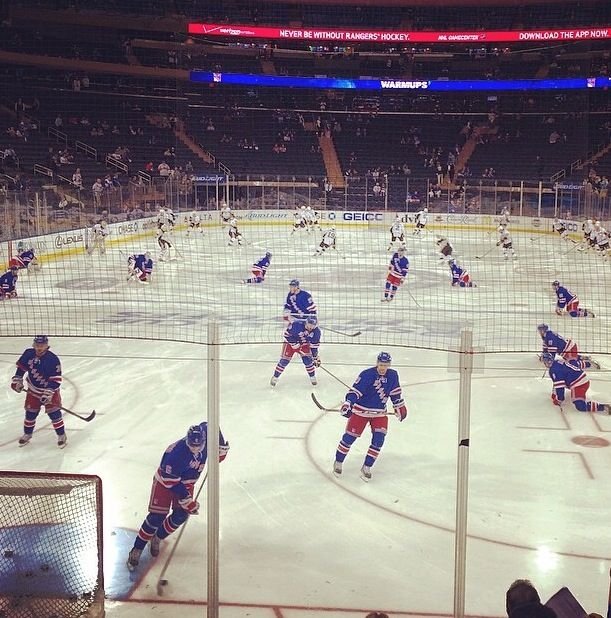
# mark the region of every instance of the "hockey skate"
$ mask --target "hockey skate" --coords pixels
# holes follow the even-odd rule
[[[371,478],[372,477],[371,468],[368,466],[363,465],[360,472],[360,477],[363,481],[368,482]]]
[[[611,405],[609,404],[603,404],[603,410],[599,413],[611,416]]]
[[[32,434],[28,434],[24,433],[18,442],[19,446],[22,447],[28,444],[32,438]]]
[[[595,317],[595,313],[588,309],[584,309],[584,317],[596,318]]]
[[[333,474],[337,477],[341,476],[342,473],[343,463],[344,462],[334,461],[333,468]]]
[[[62,449],[66,447],[67,443],[67,437],[65,433],[61,435],[58,435],[57,444],[60,449]]]
[[[313,387],[317,385],[317,380],[315,376],[310,376],[310,381]]]
[[[156,534],[151,538],[150,543],[150,552],[151,556],[156,557],[159,555],[160,551],[160,544],[161,540]]]
[[[270,381],[270,386],[275,387],[278,381],[278,378],[274,376],[273,376]]]
[[[142,553],[142,550],[135,547],[130,550],[126,564],[129,571],[132,572],[137,568],[139,564],[139,560]]]

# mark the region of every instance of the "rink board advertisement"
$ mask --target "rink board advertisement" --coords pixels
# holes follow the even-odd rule
[[[0,257],[6,265],[10,257],[29,247],[33,247],[36,254],[44,260],[53,260],[85,252],[89,228],[83,228],[27,238],[18,239],[1,243]],[[413,225],[415,213],[378,212],[374,211],[321,211],[320,220],[322,226],[334,225],[340,228],[357,230],[390,228],[397,214],[403,223],[409,226]],[[130,244],[126,251],[140,251],[154,239],[157,222],[156,216],[142,219],[108,224],[110,232],[106,242],[109,248]],[[488,215],[430,212],[426,228],[438,232],[445,230],[494,230],[498,225],[500,217],[496,215]],[[237,210],[233,211],[238,221],[238,226],[277,226],[292,227],[294,220],[294,210]],[[548,218],[525,217],[512,216],[509,228],[513,231],[535,234],[552,234],[552,220]],[[205,228],[219,228],[219,212],[201,211],[199,215]],[[564,222],[571,236],[579,237],[581,232],[581,222],[568,220]],[[189,213],[177,213],[177,224],[174,231],[179,232],[187,228]],[[141,247],[133,243],[144,241]]]

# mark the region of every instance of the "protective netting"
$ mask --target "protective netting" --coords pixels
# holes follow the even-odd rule
[[[12,618],[41,617],[53,617],[102,616],[104,594],[102,560],[102,512],[101,481],[98,477],[79,475],[7,472],[0,472],[0,615]]]
[[[607,311],[611,274],[607,255],[582,241],[578,222],[567,223],[573,234],[566,239],[553,232],[551,219],[513,216],[509,225],[515,255],[498,247],[498,216],[432,213],[421,235],[414,234],[413,214],[400,213],[405,225],[404,242],[411,270],[392,302],[382,302],[391,254],[388,249],[395,212],[322,211],[319,228],[324,231],[336,225],[337,245],[315,256],[323,233],[315,226],[293,232],[293,213],[289,210],[235,211],[243,244],[228,247],[228,229],[216,211],[199,211],[200,229],[188,230],[189,213],[179,213],[173,231],[165,234],[172,246],[168,256],[162,255],[155,238],[156,220],[144,219],[110,225],[105,254],[87,252],[84,242],[88,232],[83,229],[5,244],[11,255],[30,245],[36,249],[40,257],[41,270],[20,273],[17,298],[2,302],[1,335],[30,335],[35,332],[69,336],[121,337],[206,343],[206,323],[214,316],[221,322],[221,342],[233,344],[277,342],[281,337],[283,308],[291,280],[296,278],[315,301],[325,342],[366,343],[457,351],[462,327],[473,329],[475,346],[483,352],[540,351],[536,327],[541,321],[579,344],[584,351],[606,353],[611,351]],[[557,299],[551,284],[555,279],[580,298],[580,307],[589,309],[596,317],[572,317],[555,313]],[[441,258],[438,241],[442,236],[451,242],[456,263],[466,270],[477,287],[452,286],[448,261]],[[150,251],[154,263],[151,281],[142,285],[135,277],[128,281],[128,255]],[[241,283],[251,276],[251,266],[269,252],[273,255],[263,283]]]

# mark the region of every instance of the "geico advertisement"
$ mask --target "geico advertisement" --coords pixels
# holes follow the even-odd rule
[[[355,211],[343,211],[337,212],[331,211],[321,213],[322,219],[326,219],[330,221],[354,223],[359,223],[380,222],[384,220],[384,213]]]

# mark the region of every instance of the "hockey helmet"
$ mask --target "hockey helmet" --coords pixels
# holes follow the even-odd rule
[[[272,257],[272,253],[268,251],[267,251],[265,255],[267,258],[271,258]]]
[[[292,279],[289,283],[289,287],[295,287],[299,288],[300,287],[300,283],[299,280],[295,279]]]
[[[547,352],[543,352],[541,356],[541,360],[546,367],[551,367],[555,359],[555,355]]]
[[[19,270],[18,266],[14,265],[13,265],[9,267],[9,270],[12,272],[17,272]]]
[[[147,250],[144,254],[144,256],[146,260],[150,260],[151,258],[151,253],[148,251]]]
[[[48,337],[45,335],[36,335],[33,340],[33,344],[38,344],[42,345],[44,344],[48,344]]]
[[[305,321],[306,326],[311,326],[312,330],[318,326],[318,321],[316,317],[317,316],[309,316]]]
[[[423,212],[428,213],[428,209],[426,206],[423,210]]]
[[[401,245],[397,248],[397,253],[405,253],[406,249],[405,246]]]
[[[560,286],[560,282],[558,280],[554,280],[552,283],[552,287],[557,288]]]
[[[377,362],[380,363],[387,364],[391,364],[392,360],[392,358],[390,354],[386,352],[380,352],[377,357]]]
[[[541,333],[544,334],[549,330],[549,326],[547,324],[543,323],[542,323],[537,326],[537,330]]]
[[[206,434],[200,425],[194,425],[189,428],[187,435],[186,442],[189,447],[201,449],[205,443],[206,439]]]

